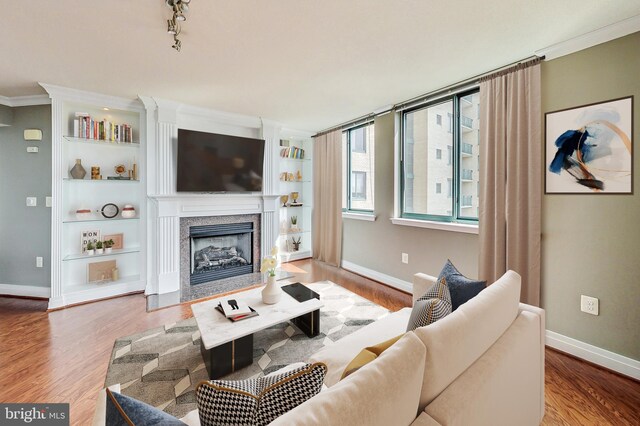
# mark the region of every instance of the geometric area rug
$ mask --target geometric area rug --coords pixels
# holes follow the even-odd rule
[[[105,387],[120,383],[122,393],[156,407],[178,418],[197,408],[195,401],[195,387],[202,381],[207,380],[207,373],[200,351],[200,335],[194,317],[171,324],[146,330],[140,333],[119,338],[115,341],[105,381]],[[309,338],[294,325],[288,322],[278,324],[254,334],[253,364],[224,377],[228,380],[239,380],[263,376],[294,362],[305,361],[315,352],[368,324],[388,315],[388,310],[349,291],[329,281],[322,281],[306,285],[321,296],[324,307],[320,309],[321,327],[318,337]]]

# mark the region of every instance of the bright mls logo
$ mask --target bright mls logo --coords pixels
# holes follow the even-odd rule
[[[55,426],[69,426],[69,404],[4,404],[0,403],[0,424],[4,426],[22,425]]]

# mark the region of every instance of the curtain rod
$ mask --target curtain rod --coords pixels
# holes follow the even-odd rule
[[[447,92],[462,88],[462,87],[478,83],[482,80],[493,78],[516,69],[533,65],[543,60],[546,57],[533,55],[531,56],[471,77],[464,80],[427,93],[393,105],[390,109],[375,113],[370,113],[318,132],[311,137],[320,136],[339,129],[346,129],[371,120],[377,116],[385,113],[391,110],[395,110],[403,107],[409,104],[418,102],[432,98]]]

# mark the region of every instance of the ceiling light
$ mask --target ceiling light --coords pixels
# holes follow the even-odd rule
[[[104,112],[105,111],[109,111],[109,108],[105,107],[103,107]]]
[[[174,35],[174,44],[171,46],[177,51],[181,51],[181,42],[176,36],[181,33],[180,22],[186,21],[185,13],[189,10],[189,4],[191,0],[165,0],[166,6],[171,8],[173,12],[172,18],[167,20],[167,33]]]

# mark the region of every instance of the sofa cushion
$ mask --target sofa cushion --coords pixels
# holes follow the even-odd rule
[[[407,331],[415,330],[416,328],[428,325],[441,319],[452,312],[451,300],[446,277],[442,277],[415,302],[407,326]]]
[[[106,388],[106,415],[105,424],[111,426],[148,425],[155,425],[159,424],[171,426],[186,425],[176,418],[154,407],[130,397],[114,392]]]
[[[327,365],[328,370],[325,379],[325,384],[330,387],[338,383],[346,367],[363,348],[379,343],[380,341],[390,339],[405,332],[408,319],[411,312],[411,308],[404,308],[366,326],[342,338],[338,342],[326,346],[311,356],[308,360],[309,363],[321,362]]]
[[[461,274],[448,259],[438,277],[439,282],[443,277],[446,278],[451,297],[452,311],[455,311],[458,307],[477,295],[486,287],[486,281],[474,280],[468,278]]]
[[[413,333],[409,331],[401,339],[386,350],[374,361],[368,364],[335,385],[324,391],[275,420],[271,426],[312,425],[386,426],[391,425],[406,426],[416,418],[420,391],[423,378],[425,347]]]
[[[419,328],[414,331],[427,348],[423,384],[420,400],[420,409],[422,410],[491,346],[499,338],[515,319],[518,312],[520,292],[520,275],[509,270],[505,275],[455,311],[441,320],[428,326]]]
[[[363,349],[346,367],[342,375],[341,380],[358,370],[368,363],[373,361],[402,337],[402,334],[393,338],[372,346]]]
[[[196,398],[200,420],[202,426],[215,426],[223,424],[253,425],[258,426],[266,425],[279,416],[312,397],[320,392],[326,370],[326,365],[320,363],[308,365],[277,375],[270,375],[254,379],[235,381],[215,380],[201,383],[196,389]]]

